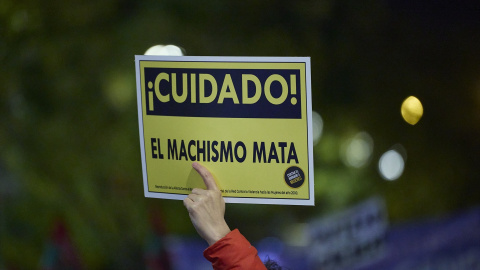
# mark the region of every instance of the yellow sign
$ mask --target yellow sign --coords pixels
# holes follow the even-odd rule
[[[214,176],[226,202],[237,203],[314,205],[311,100],[310,57],[209,57],[135,56],[139,126],[145,197],[183,200],[194,187],[205,188],[203,181],[192,168],[191,164],[196,161],[207,167]]]

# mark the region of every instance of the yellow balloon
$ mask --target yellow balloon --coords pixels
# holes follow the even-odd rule
[[[401,108],[401,114],[404,120],[408,123],[412,125],[415,125],[419,121],[423,114],[423,107],[420,101],[420,100],[413,96],[410,96],[403,101]]]

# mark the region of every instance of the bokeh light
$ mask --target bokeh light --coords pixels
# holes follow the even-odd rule
[[[372,137],[366,132],[363,131],[356,134],[351,138],[344,142],[341,148],[341,156],[343,161],[345,165],[356,168],[360,168],[366,165],[370,160],[372,154],[373,148],[374,143]]]
[[[405,165],[405,161],[403,157],[398,150],[392,149],[387,151],[383,154],[379,160],[378,166],[380,174],[383,179],[391,181],[396,180],[403,174],[404,169]]]
[[[184,54],[181,48],[177,46],[173,45],[157,45],[150,47],[145,53],[145,55],[155,55],[174,56],[183,56]]]
[[[312,125],[313,141],[313,145],[316,145],[319,141],[322,135],[323,129],[323,120],[319,113],[315,112],[317,111],[312,111]]]
[[[283,253],[285,245],[284,244],[279,238],[273,237],[268,237],[263,239],[256,244],[258,252],[258,256],[261,258],[267,258],[272,260],[276,262],[280,265],[284,264],[285,263],[283,259],[285,257]]]
[[[135,79],[130,73],[118,71],[116,71],[106,75],[106,79],[104,82],[103,89],[104,95],[109,104],[114,108],[118,110],[122,110],[128,107],[134,100],[136,96],[134,91],[131,91],[131,85],[135,83]]]
[[[412,125],[416,125],[423,115],[423,108],[422,104],[419,99],[413,96],[410,96],[404,100],[401,106],[401,114],[404,120],[408,123]]]

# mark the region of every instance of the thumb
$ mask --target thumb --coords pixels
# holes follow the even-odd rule
[[[208,190],[219,190],[217,185],[212,175],[207,168],[200,164],[196,162],[194,162],[193,164],[192,162],[192,167],[199,173],[203,180]]]

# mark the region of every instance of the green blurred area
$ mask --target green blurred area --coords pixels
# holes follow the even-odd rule
[[[55,220],[64,220],[87,269],[133,269],[142,267],[144,242],[151,226],[149,215],[161,215],[167,234],[196,235],[182,202],[144,198],[141,169],[136,100],[134,58],[155,44],[175,44],[185,49],[187,55],[224,56],[311,56],[313,108],[324,118],[323,135],[314,150],[316,207],[254,205],[228,205],[226,216],[231,227],[238,227],[253,241],[272,234],[281,235],[286,227],[340,210],[371,196],[379,195],[385,198],[391,223],[447,214],[479,204],[480,96],[480,23],[468,16],[478,15],[479,10],[465,10],[466,16],[448,17],[446,8],[424,12],[399,8],[384,1],[327,0],[323,1],[188,1],[184,0],[146,1],[118,0],[86,1],[64,1],[2,0],[0,6],[0,261],[26,269],[38,268],[41,255]],[[340,150],[343,143],[361,130],[368,132],[374,140],[373,154],[368,166],[352,169],[341,162]],[[380,177],[377,167],[378,158],[395,144],[401,144],[408,154],[404,174],[397,181],[387,182]],[[425,114],[417,125],[409,126],[400,115],[400,103],[411,94],[422,100]]]

